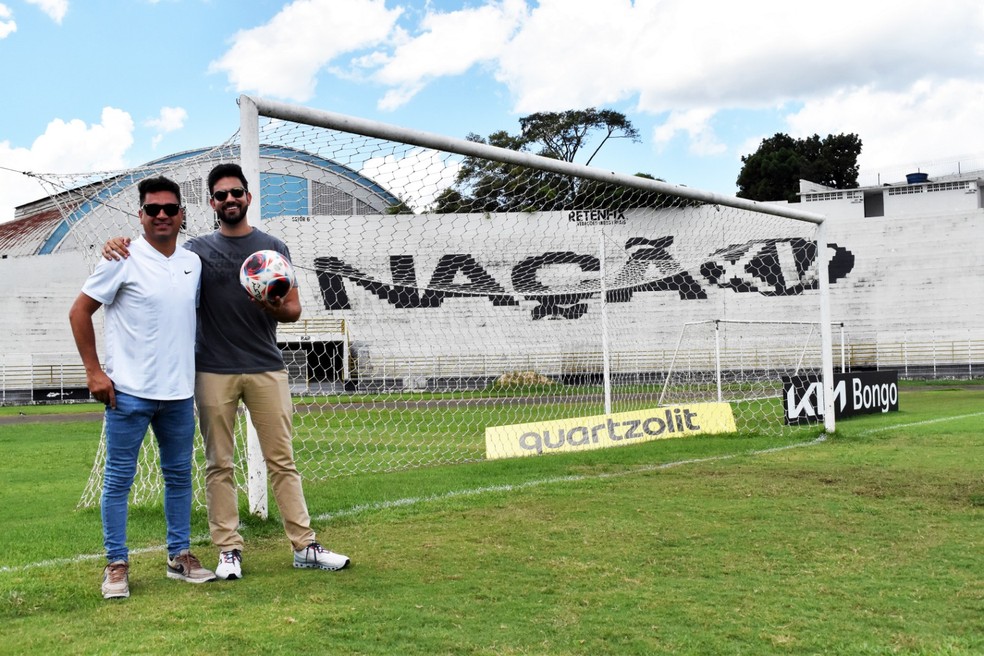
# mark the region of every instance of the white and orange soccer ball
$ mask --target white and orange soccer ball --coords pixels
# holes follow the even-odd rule
[[[282,254],[273,250],[261,250],[252,254],[243,262],[240,272],[240,281],[245,290],[255,299],[261,301],[266,301],[276,297],[284,297],[293,288],[296,283],[295,273],[291,264]]]

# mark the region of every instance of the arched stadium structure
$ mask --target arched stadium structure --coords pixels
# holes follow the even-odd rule
[[[179,183],[186,212],[186,233],[193,236],[214,230],[214,215],[208,203],[206,175],[217,162],[239,161],[239,146],[226,144],[217,147],[197,149],[173,154],[127,171],[71,179],[64,176],[47,176],[41,180],[51,188],[51,196],[17,207],[14,220],[0,225],[0,274],[6,282],[7,302],[0,323],[0,404],[86,398],[84,380],[66,314],[108,237],[116,235],[135,236],[139,231],[137,183],[144,178],[163,174]],[[373,180],[340,163],[296,148],[261,145],[262,172],[260,185],[250,180],[251,188],[263,187],[259,218],[266,221],[287,215],[379,215],[400,202],[394,195]],[[102,312],[96,314],[100,353]],[[326,329],[337,333],[334,338],[342,340],[338,324]]]

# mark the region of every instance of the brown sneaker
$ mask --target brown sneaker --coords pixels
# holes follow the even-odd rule
[[[203,567],[198,558],[193,555],[189,550],[184,550],[172,559],[169,557],[167,565],[167,577],[185,581],[191,583],[203,583],[215,580],[216,576],[214,572]]]
[[[107,599],[114,598],[125,598],[129,597],[128,579],[128,561],[118,560],[107,565],[104,569],[104,575],[101,589],[103,597]]]

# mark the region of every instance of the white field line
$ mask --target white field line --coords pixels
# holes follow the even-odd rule
[[[590,475],[573,475],[538,479],[518,484],[497,485],[449,492],[441,494],[406,498],[369,504],[362,504],[331,513],[325,513],[311,518],[317,521],[326,521],[337,518],[352,516],[367,512],[412,506],[450,499],[479,496],[484,494],[510,492],[533,488],[545,485],[592,480],[604,480],[687,465],[726,460],[740,457],[764,455],[791,449],[816,445],[825,441],[826,436],[822,435],[814,440],[766,449],[758,450],[635,467],[619,472],[612,472]],[[23,565],[0,567],[0,574],[24,571],[40,568],[66,566],[81,562],[102,559],[105,554],[82,554],[69,558],[58,558]],[[130,555],[161,552],[166,550],[165,544],[130,550]],[[192,544],[208,543],[209,536],[192,536]]]
[[[323,521],[360,514],[366,512],[414,505],[457,498],[476,496],[491,493],[513,492],[552,484],[617,478],[640,473],[662,470],[692,464],[697,464],[731,459],[746,456],[758,456],[803,447],[816,445],[826,440],[826,436],[822,435],[810,441],[766,449],[729,454],[634,467],[618,472],[611,472],[588,475],[572,475],[532,480],[522,483],[487,486],[473,489],[452,491],[441,494],[407,498],[389,501],[358,505],[341,511],[319,515],[314,519]]]
[[[6,566],[0,567],[0,573],[16,572],[48,567],[55,567],[66,566],[81,562],[100,559],[105,559],[105,554],[82,554],[69,558],[61,558],[53,559],[17,566]],[[129,550],[130,555],[160,552],[166,551],[166,545],[159,545]],[[209,536],[204,536],[192,537],[192,543],[209,542]]]
[[[451,499],[477,496],[493,493],[513,492],[552,484],[617,478],[635,474],[662,470],[681,466],[727,460],[742,457],[766,455],[787,450],[817,445],[825,441],[827,436],[821,435],[813,440],[784,446],[729,454],[635,467],[624,471],[587,475],[576,475],[539,479],[517,484],[496,485],[418,497],[412,497],[369,504],[362,504],[345,509],[312,517],[315,521],[328,521],[333,519],[352,516],[367,512],[412,506]],[[49,567],[56,567],[105,558],[103,554],[83,554],[69,558],[52,559],[18,566],[0,566],[0,574]],[[874,428],[858,434],[864,436],[885,431],[984,416],[984,412],[941,418]],[[130,550],[131,554],[164,552],[165,545]],[[192,537],[193,544],[208,543],[208,536]]]
[[[984,416],[984,411],[970,414],[957,416],[938,418],[920,421],[873,428],[859,433],[857,437],[863,437],[877,433],[905,428],[946,422]]]

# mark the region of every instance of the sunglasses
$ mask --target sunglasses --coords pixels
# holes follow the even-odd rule
[[[240,187],[236,187],[225,191],[227,190],[218,190],[213,193],[211,197],[217,202],[224,202],[230,194],[234,198],[238,199],[243,197],[246,193],[246,189]]]
[[[162,209],[168,217],[173,217],[177,215],[181,208],[180,205],[173,203],[161,204],[149,203],[143,205],[142,208],[145,214],[151,217],[157,217]]]

